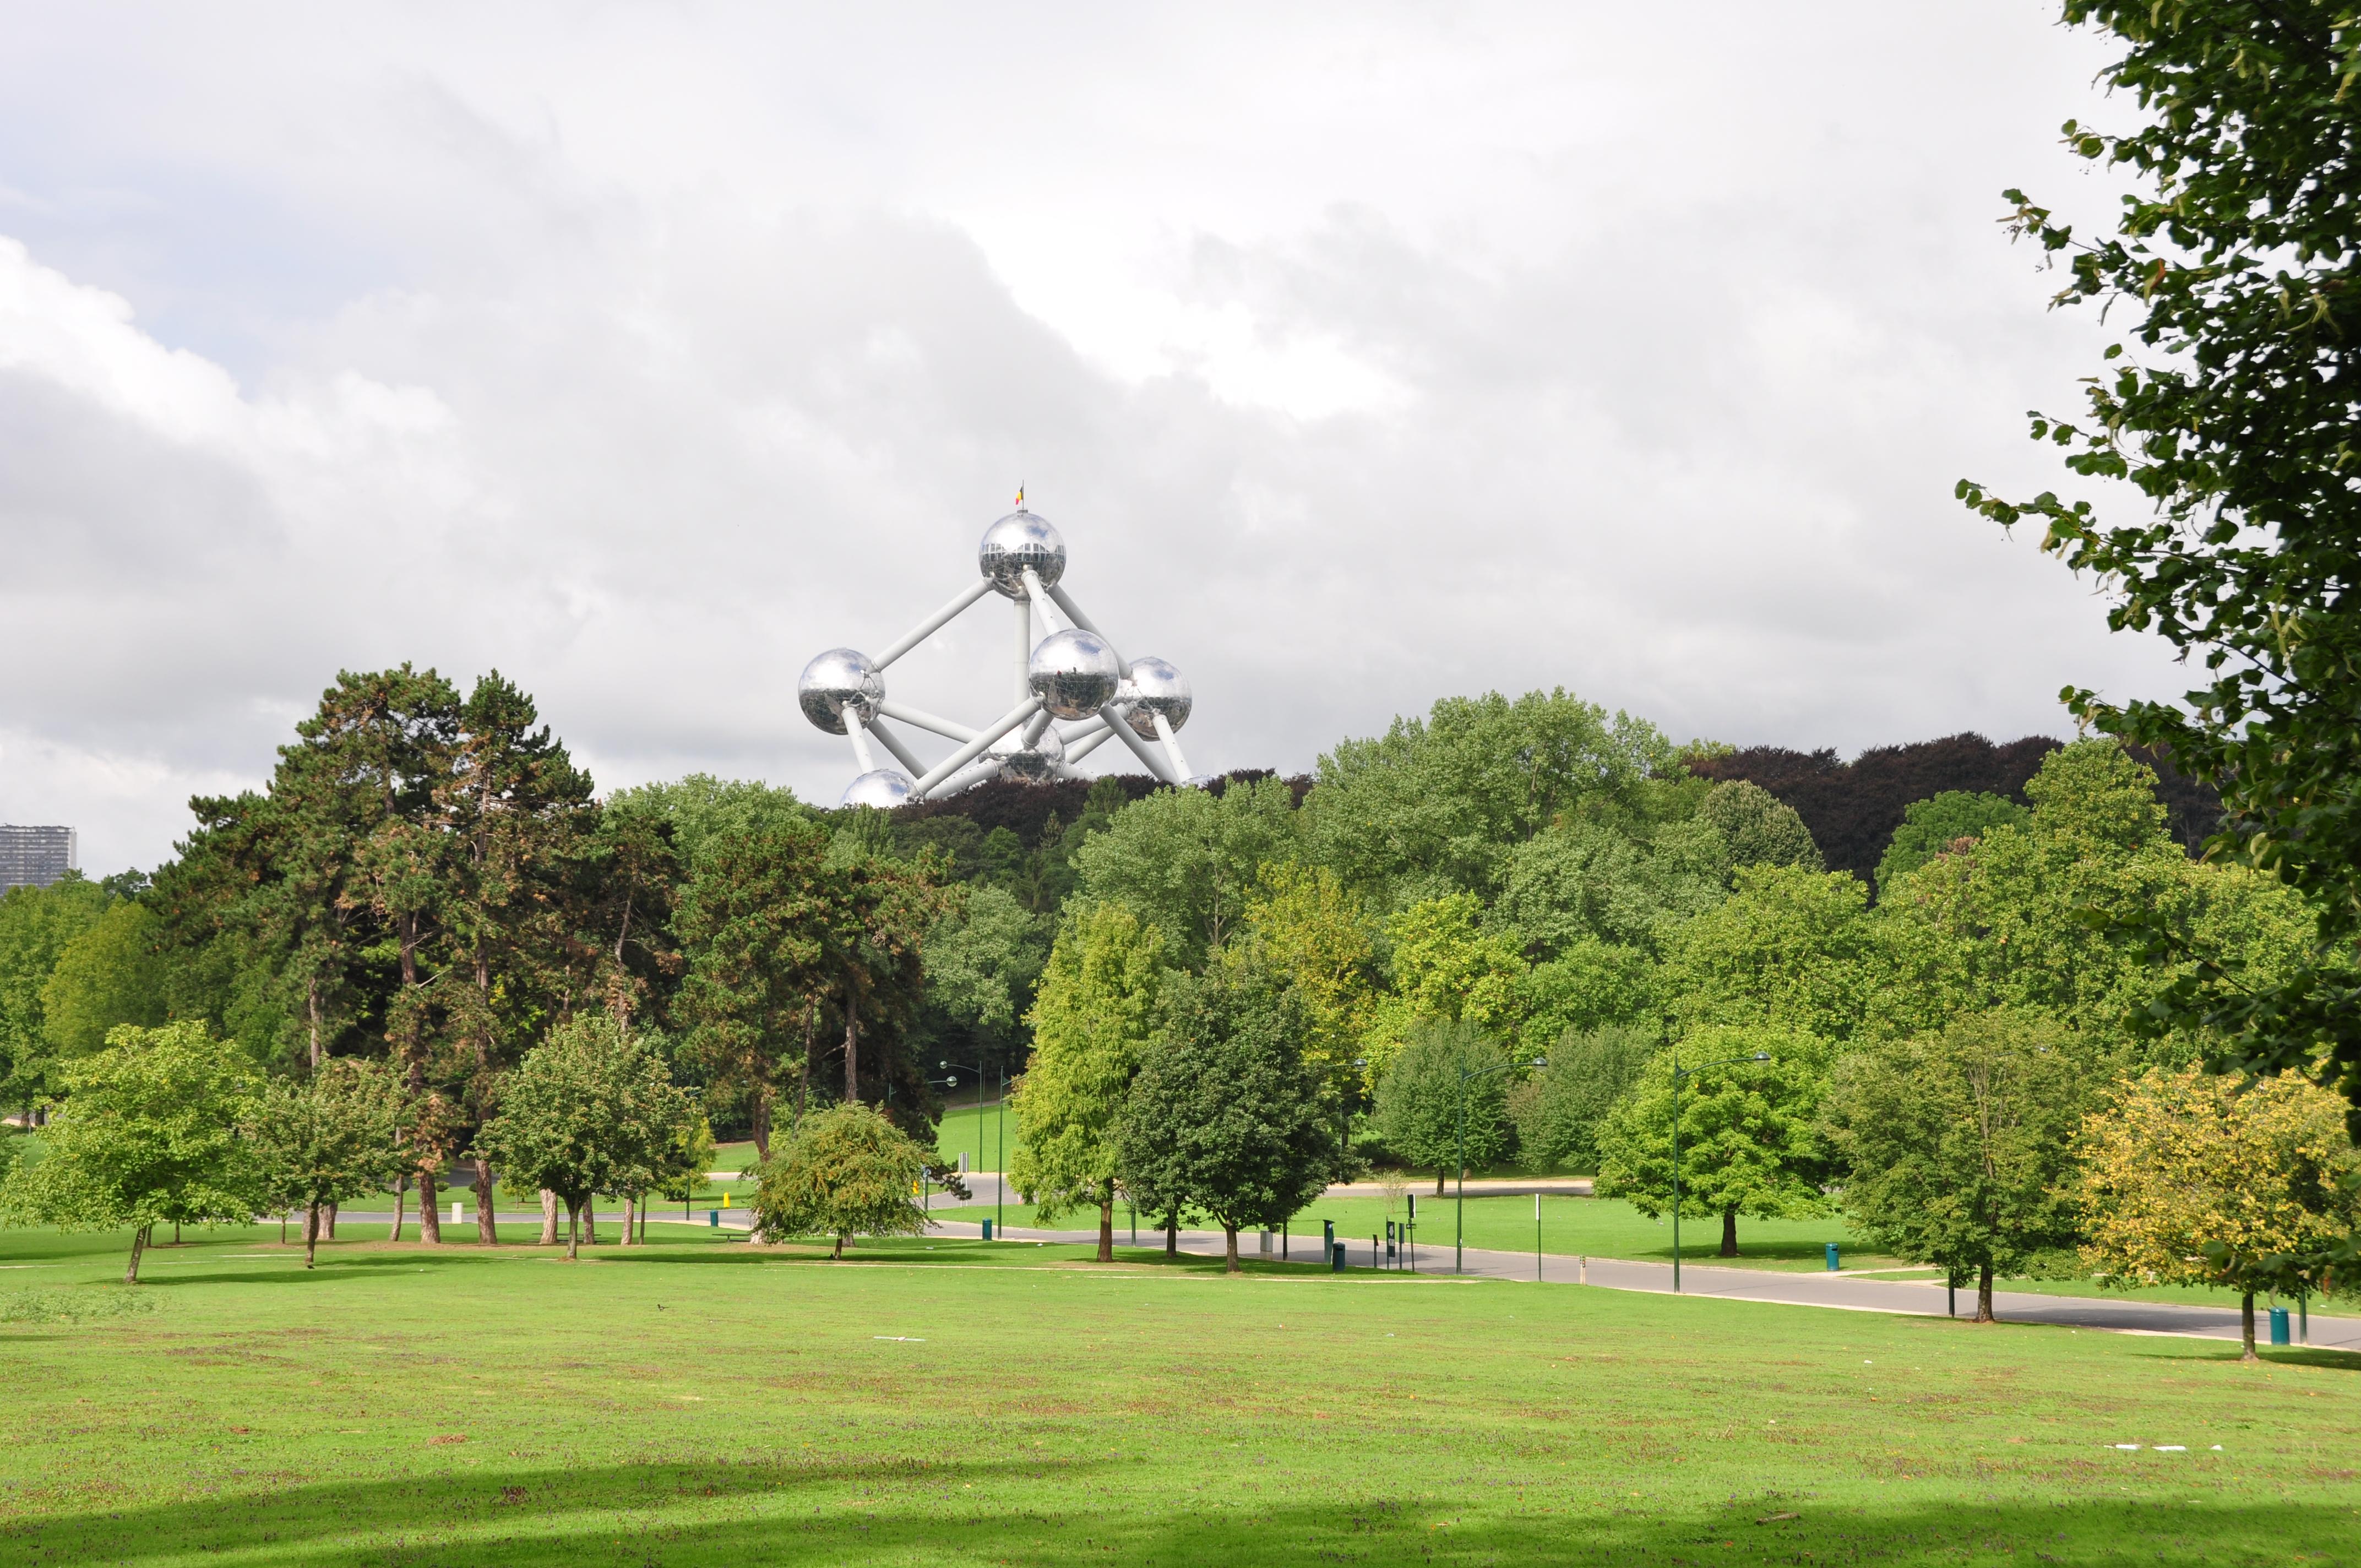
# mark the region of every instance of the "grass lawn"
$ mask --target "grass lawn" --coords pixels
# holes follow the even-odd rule
[[[1069,1248],[928,1241],[862,1245],[846,1265],[659,1225],[660,1244],[567,1264],[539,1249],[335,1245],[313,1274],[257,1230],[150,1253],[149,1285],[122,1288],[119,1239],[0,1234],[0,1335],[12,1374],[0,1474],[0,1563],[406,1564],[1613,1563],[2256,1563],[2350,1561],[2361,1520],[2361,1358],[2290,1351],[2246,1368],[2221,1343],[1487,1282],[1262,1268],[1234,1281],[1205,1265],[1083,1265]]]

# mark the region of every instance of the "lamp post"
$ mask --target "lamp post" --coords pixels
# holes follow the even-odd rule
[[[1467,1084],[1470,1079],[1508,1071],[1521,1064],[1538,1068],[1547,1066],[1545,1058],[1536,1057],[1528,1064],[1507,1062],[1483,1069],[1460,1068],[1458,1075],[1459,1089],[1456,1123],[1456,1137],[1458,1174],[1455,1208],[1455,1274],[1464,1273],[1464,1190],[1466,1165],[1465,1148],[1465,1116]]]
[[[995,1113],[995,1212],[994,1228],[995,1238],[1005,1233],[1002,1211],[1005,1190],[1005,1074],[1004,1066],[998,1069],[999,1094]],[[939,1060],[939,1069],[971,1071],[975,1074],[979,1110],[983,1079],[983,1069],[979,1064],[951,1064],[946,1060]],[[955,1085],[955,1077],[948,1082]]]
[[[1685,1069],[1678,1065],[1675,1047],[1672,1086],[1673,1216],[1674,1288],[1676,1294],[1681,1291],[1680,1193],[1680,1149],[1678,1122],[1679,1110],[1678,1095],[1683,1080],[1711,1068],[1742,1062],[1763,1062],[1771,1059],[1769,1053],[1760,1052],[1745,1057],[1723,1058]]]

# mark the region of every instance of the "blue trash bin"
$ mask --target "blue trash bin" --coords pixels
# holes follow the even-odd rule
[[[1839,1249],[1838,1244],[1829,1243],[1825,1245],[1825,1261],[1826,1270],[1831,1272],[1839,1271]]]
[[[708,1228],[719,1228],[719,1212],[718,1209],[708,1210]]]
[[[2268,1310],[2269,1343],[2274,1346],[2286,1346],[2291,1343],[2289,1308],[2275,1307]]]
[[[990,1218],[984,1218],[982,1222],[982,1240],[988,1242],[993,1239],[994,1226],[994,1221]]]

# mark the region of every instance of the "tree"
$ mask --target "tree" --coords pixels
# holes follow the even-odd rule
[[[95,923],[66,945],[40,994],[43,1026],[50,1051],[66,1060],[100,1050],[114,1028],[125,1025],[153,1028],[166,1021],[163,962],[158,949],[158,920],[141,903],[118,899]]]
[[[824,981],[823,997],[841,1025],[844,1101],[862,1099],[861,1049],[864,1028],[871,1037],[873,1065],[867,1080],[890,1105],[895,1087],[902,1090],[901,1107],[907,1117],[927,1116],[936,1102],[927,1076],[905,1052],[895,1052],[924,998],[923,943],[930,927],[956,904],[957,894],[941,884],[939,863],[928,857],[910,863],[840,835],[826,858],[818,967]]]
[[[1726,896],[1730,851],[1722,832],[1709,822],[1695,817],[1657,825],[1643,839],[1621,824],[1579,820],[1556,824],[1509,852],[1502,894],[1487,916],[1487,926],[1511,937],[1535,962],[1553,959],[1588,941],[1653,949],[1665,928],[1717,905]]]
[[[1463,1164],[1481,1169],[1500,1158],[1508,1146],[1506,1060],[1498,1044],[1469,1023],[1430,1018],[1415,1025],[1378,1086],[1376,1128],[1387,1149],[1413,1168],[1433,1168],[1440,1195],[1448,1172]]]
[[[1843,1208],[1863,1235],[1896,1257],[1942,1266],[1954,1282],[1972,1273],[1977,1284],[1976,1322],[1993,1322],[1992,1290],[1996,1272],[2018,1272],[2043,1253],[2073,1244],[2076,1234],[2070,1187],[2076,1135],[2096,1075],[2088,1051],[2055,1023],[2032,1014],[1995,1012],[1960,1018],[1938,1035],[1881,1042],[1839,1064],[1823,1117],[1830,1144],[1849,1170],[1842,1190]]]
[[[2083,1126],[2084,1259],[2111,1282],[2214,1284],[2241,1292],[2244,1359],[2255,1360],[2254,1296],[2262,1288],[2318,1288],[2321,1276],[2306,1261],[2361,1227],[2361,1156],[2345,1135],[2339,1097],[2295,1078],[2265,1079],[2244,1086],[2191,1069],[2150,1071],[2125,1086],[2112,1107],[2090,1114]]]
[[[1031,1063],[1011,1096],[1019,1132],[1010,1174],[1019,1191],[1046,1221],[1076,1207],[1096,1207],[1100,1214],[1099,1261],[1113,1262],[1113,1222],[1116,1171],[1113,1130],[1156,1025],[1164,941],[1160,933],[1118,905],[1085,905],[1070,912],[1057,937],[1030,1017],[1035,1036]]]
[[[106,892],[74,871],[48,887],[17,886],[0,895],[0,1058],[5,1073],[0,1091],[7,1105],[30,1108],[63,1086],[53,1079],[42,994],[65,948],[103,918],[110,901]]]
[[[2069,263],[2070,280],[2052,303],[2120,313],[2129,331],[2103,353],[2110,371],[2089,378],[2081,417],[2032,416],[2032,435],[2067,450],[2066,467],[2083,477],[2126,479],[2139,491],[2139,518],[2109,526],[2089,499],[2009,500],[1962,479],[1960,499],[2003,526],[2039,518],[2043,549],[2108,587],[2110,627],[2158,634],[2207,671],[2182,702],[2107,702],[2087,689],[2068,688],[2068,705],[2104,733],[2169,751],[2177,768],[2219,789],[2226,816],[2208,851],[2279,876],[2318,913],[2319,944],[2305,962],[2264,982],[2198,968],[2160,1001],[2189,1026],[2216,1035],[2215,1063],[2226,1069],[2308,1072],[2341,1085],[2361,1134],[2361,986],[2353,949],[2361,930],[2361,615],[2350,588],[2361,562],[2361,499],[2351,486],[2349,432],[2361,416],[2361,296],[2351,286],[2361,211],[2353,201],[2351,16],[2342,8],[2298,0],[2206,0],[2161,7],[2125,0],[2065,0],[2065,20],[2109,32],[2126,47],[2099,80],[2133,99],[2138,124],[2119,135],[2068,121],[2068,146],[2131,180],[2112,234],[2092,240],[2015,190],[2014,231]]]
[[[1651,1029],[1628,1025],[1616,1025],[1587,1030],[1567,1029],[1548,1051],[1544,1067],[1510,1091],[1506,1106],[1516,1131],[1520,1161],[1536,1173],[1563,1168],[1595,1173],[1598,1163],[1597,1135],[1599,1123],[1635,1083],[1647,1062],[1663,1049],[1663,1040]]]
[[[1117,1168],[1125,1183],[1169,1212],[1192,1207],[1211,1216],[1224,1230],[1227,1273],[1241,1272],[1236,1239],[1242,1226],[1279,1226],[1324,1190],[1334,1157],[1326,1129],[1332,1084],[1302,1054],[1303,1009],[1282,976],[1249,964],[1236,964],[1202,978],[1180,977],[1168,995],[1165,1022],[1146,1051],[1113,1133]]]
[[[1049,927],[1004,889],[988,885],[967,888],[962,905],[938,917],[924,944],[928,1001],[951,1020],[997,1043],[1011,1039],[1027,1009],[1047,960]]]
[[[1354,1072],[1352,1064],[1362,1053],[1377,1003],[1377,969],[1371,931],[1362,909],[1327,869],[1297,862],[1275,862],[1265,865],[1260,883],[1246,903],[1244,937],[1232,949],[1242,963],[1285,978],[1301,1014],[1301,1053],[1308,1063],[1336,1077]]]
[[[930,1223],[918,1197],[927,1162],[926,1151],[871,1106],[848,1102],[808,1115],[800,1122],[783,1154],[761,1165],[754,1223],[763,1240],[817,1234],[832,1236],[837,1259],[851,1235],[920,1234]]]
[[[1391,916],[1386,924],[1390,986],[1375,1005],[1365,1046],[1371,1078],[1382,1079],[1415,1027],[1425,1021],[1463,1022],[1496,1040],[1513,1038],[1522,1019],[1521,1006],[1527,967],[1515,938],[1483,925],[1483,907],[1473,894],[1453,894],[1419,903]]]
[[[248,1220],[256,1211],[251,1169],[241,1155],[236,1135],[256,1087],[251,1069],[232,1047],[212,1036],[200,1022],[185,1021],[156,1028],[117,1027],[102,1051],[63,1068],[69,1097],[43,1131],[44,1157],[12,1174],[5,1190],[5,1211],[18,1223],[49,1223],[78,1230],[133,1229],[126,1283],[137,1283],[140,1260],[157,1225]]]
[[[579,1212],[597,1191],[616,1190],[618,1180],[648,1180],[694,1113],[687,1098],[671,1087],[661,1056],[645,1036],[629,1035],[604,1014],[579,1014],[555,1029],[505,1079],[500,1110],[477,1135],[485,1153],[522,1186],[553,1191],[568,1206],[568,1259],[578,1256]]]
[[[306,1268],[314,1266],[322,1209],[390,1186],[406,1166],[396,1141],[401,1115],[402,1093],[399,1077],[387,1063],[332,1057],[305,1080],[280,1080],[269,1084],[249,1102],[242,1133],[260,1189],[263,1212],[305,1210]]]
[[[1664,1008],[1658,993],[1659,968],[1650,953],[1641,948],[1585,940],[1571,945],[1556,959],[1532,966],[1518,981],[1517,1011],[1522,1015],[1520,1046],[1533,1054],[1544,1053],[1569,1030],[1580,1033],[1618,1025],[1644,1025],[1653,1029]]]
[[[1697,817],[1718,832],[1726,848],[1731,868],[1757,865],[1793,866],[1813,873],[1826,870],[1822,855],[1798,813],[1759,786],[1747,781],[1729,781],[1715,784],[1698,806]]]
[[[1651,725],[1604,710],[1561,690],[1528,693],[1512,702],[1499,694],[1439,700],[1424,719],[1397,718],[1383,738],[1346,740],[1317,762],[1317,784],[1304,803],[1312,859],[1333,870],[1348,889],[1392,909],[1452,892],[1497,894],[1510,851],[1560,817],[1593,809],[1642,816],[1648,781],[1678,771],[1675,748]]]
[[[1668,1212],[1674,1202],[1673,1112],[1675,1069],[1692,1069],[1679,1087],[1679,1198],[1682,1215],[1722,1219],[1720,1256],[1738,1256],[1738,1218],[1795,1218],[1826,1212],[1820,1184],[1828,1160],[1817,1117],[1826,1087],[1830,1051],[1827,1041],[1789,1028],[1763,1025],[1701,1026],[1648,1062],[1632,1089],[1598,1127],[1598,1196],[1625,1199],[1648,1217]],[[1768,1061],[1745,1059],[1767,1052]]]
[[[1681,927],[1671,941],[1659,983],[1673,1017],[1685,1028],[1713,1025],[1759,1025],[1835,1041],[1852,1037],[1881,981],[1877,934],[1868,916],[1865,885],[1845,872],[1816,873],[1800,867],[1763,865],[1739,869],[1731,898]]]
[[[797,1061],[807,1075],[827,976],[823,941],[829,898],[824,830],[807,817],[785,817],[756,826],[720,832],[705,842],[692,863],[690,882],[680,896],[675,927],[686,956],[686,970],[675,1007],[687,1028],[686,1048],[717,1080],[747,1093],[753,1102],[752,1131],[759,1157],[768,1158],[772,1105],[785,1063]]]
[[[1899,879],[1965,839],[1979,839],[1993,827],[2023,825],[2028,816],[2026,808],[2000,795],[1951,790],[1909,805],[1876,869],[1875,879],[1881,896],[1889,894]]]
[[[1075,861],[1082,898],[1121,905],[1167,940],[1169,962],[1194,970],[1243,923],[1266,864],[1296,857],[1300,831],[1290,787],[1282,779],[1269,778],[1229,784],[1218,795],[1204,790],[1164,790],[1129,804],[1081,846]]]

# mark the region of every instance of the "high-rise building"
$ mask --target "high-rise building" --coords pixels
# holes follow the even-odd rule
[[[77,830],[66,826],[0,826],[0,891],[21,885],[46,887],[58,881],[68,872],[78,869]]]

